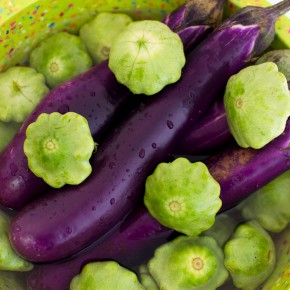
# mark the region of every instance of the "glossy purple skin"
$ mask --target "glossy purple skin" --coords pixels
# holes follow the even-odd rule
[[[201,114],[208,109],[215,99],[224,88],[230,76],[236,73],[245,66],[253,52],[253,48],[259,32],[259,26],[255,25],[248,27],[236,26],[213,33],[187,56],[187,62],[183,70],[182,77],[178,82],[167,87],[154,97],[145,105],[141,106],[126,119],[100,146],[92,161],[93,173],[79,186],[67,186],[59,190],[53,190],[21,209],[12,221],[10,229],[10,239],[13,246],[19,254],[30,261],[45,262],[63,259],[81,250],[101,237],[127,215],[141,198],[147,176],[152,173],[157,164],[168,159],[168,155],[172,152],[177,142],[195,123]]]
[[[186,54],[191,51],[196,44],[201,42],[207,36],[211,33],[213,29],[211,26],[205,25],[200,25],[196,26],[191,26],[183,29],[178,32],[177,32],[184,45],[184,50]]]
[[[93,261],[110,260],[114,260],[128,268],[132,268],[143,263],[153,255],[155,249],[162,244],[166,243],[174,231],[162,226],[150,215],[144,206],[135,209],[128,217],[117,231],[107,239],[100,244],[92,246],[83,253],[74,258],[62,263],[41,265],[35,267],[29,274],[27,281],[28,290],[69,290],[69,286],[72,279],[75,275],[79,274],[83,266],[88,263]]]
[[[221,146],[225,145],[234,140],[233,136],[230,132],[228,124],[224,107],[223,98],[219,98],[210,108],[199,120],[193,127],[181,140],[177,145],[174,151],[175,154],[191,155],[202,154],[210,154],[221,148]]]
[[[219,183],[221,187],[222,210],[225,210],[236,205],[245,198],[290,168],[290,119],[288,119],[285,131],[278,137],[259,150],[248,148],[242,148],[237,145],[234,145],[218,154],[214,155],[208,159],[204,161],[207,165],[211,174]]]
[[[37,177],[29,170],[27,159],[23,150],[23,146],[26,136],[25,132],[29,124],[34,121],[42,113],[58,112],[63,113],[70,111],[76,112],[84,116],[88,121],[92,135],[97,142],[101,141],[106,133],[113,127],[120,118],[128,112],[132,101],[132,93],[124,86],[117,82],[114,75],[108,68],[107,62],[105,61],[77,77],[54,89],[42,100],[29,117],[26,119],[16,135],[4,152],[0,154],[0,204],[10,208],[16,209],[21,207],[50,188],[43,180]]]

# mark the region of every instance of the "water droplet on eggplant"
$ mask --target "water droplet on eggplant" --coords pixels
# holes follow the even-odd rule
[[[12,163],[11,163],[9,167],[10,167],[10,171],[12,176],[15,176],[18,170],[18,168],[16,164]]]
[[[143,159],[145,156],[145,150],[142,148],[139,153],[139,157]]]
[[[15,225],[14,231],[16,232],[20,232],[21,230],[21,228],[18,224],[16,227]]]
[[[167,121],[167,125],[169,129],[173,129],[174,127],[174,125],[172,121],[168,120]]]

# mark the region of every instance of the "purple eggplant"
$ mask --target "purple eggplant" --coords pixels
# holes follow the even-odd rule
[[[215,152],[225,145],[235,140],[230,132],[227,120],[223,102],[223,98],[219,98],[214,104],[199,120],[193,127],[178,143],[174,151],[174,154],[182,155],[211,154]]]
[[[204,39],[212,32],[212,27],[205,25],[199,25],[197,26],[192,26],[185,28],[178,32],[177,32],[179,36],[183,43],[185,54],[189,53],[197,43],[201,42]]]
[[[230,21],[218,28],[187,56],[187,61],[181,78],[178,82],[167,87],[144,105],[140,106],[121,123],[100,146],[92,161],[93,173],[79,186],[68,186],[58,190],[53,190],[21,209],[12,220],[9,232],[11,242],[15,250],[22,256],[28,260],[38,262],[44,262],[60,260],[78,252],[103,236],[130,212],[141,199],[145,181],[148,175],[152,173],[157,164],[167,159],[169,154],[173,151],[177,142],[196,122],[202,113],[206,111],[224,89],[229,78],[243,68],[252,57],[256,55],[256,48],[261,50],[262,42],[256,43],[260,34],[260,24],[254,18],[252,23],[248,25],[234,24]],[[265,17],[259,17],[264,21],[269,12],[265,8]],[[274,12],[279,15],[279,10]]]
[[[42,290],[46,289],[61,290],[69,290],[69,285],[72,278],[79,273],[84,265],[92,261],[107,260],[114,260],[128,268],[133,268],[145,262],[152,256],[155,249],[162,244],[169,240],[174,230],[162,226],[149,214],[145,207],[141,206],[136,208],[126,219],[116,232],[115,232],[108,238],[99,244],[93,245],[82,254],[61,263],[54,264],[36,265],[27,278],[27,284],[28,290]]]
[[[211,174],[219,183],[221,187],[222,210],[228,209],[236,205],[245,198],[290,168],[290,120],[289,118],[284,132],[280,136],[273,140],[261,149],[242,148],[235,144],[217,154],[214,155],[203,161],[208,167]]]
[[[107,60],[87,72],[64,84],[56,88],[49,94],[42,101],[30,116],[27,118],[15,137],[6,149],[0,156],[0,204],[13,209],[19,209],[35,198],[49,190],[49,186],[40,178],[36,177],[29,169],[27,159],[23,151],[23,145],[25,138],[25,133],[26,129],[31,122],[35,121],[38,115],[43,112],[48,113],[56,111],[63,113],[73,111],[81,114],[88,119],[92,134],[97,143],[101,142],[106,132],[109,132],[129,110],[140,98],[133,97],[131,92],[116,81],[115,77],[108,67]],[[199,16],[192,8],[186,15],[196,15],[199,25],[191,26],[187,29],[182,17],[175,21],[176,24],[180,23],[184,30],[180,31],[182,38],[185,47],[190,48],[202,41],[210,30],[208,24],[214,24],[213,17],[209,17],[210,23],[204,15]],[[220,17],[216,9],[216,22]],[[219,8],[220,16],[223,8]],[[224,1],[218,0],[217,3],[220,7],[219,3]],[[178,8],[177,11],[184,8]],[[171,18],[170,14],[167,19]]]
[[[174,31],[178,33],[184,44],[184,49],[186,53],[191,50],[195,43],[201,39],[205,38],[222,20],[223,11],[226,0],[189,0],[185,3],[170,13],[163,19],[163,23],[164,23]]]

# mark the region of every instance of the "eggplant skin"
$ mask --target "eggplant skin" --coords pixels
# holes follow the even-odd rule
[[[222,97],[219,98],[201,117],[198,121],[189,131],[186,135],[181,138],[176,147],[174,151],[174,155],[211,155],[221,150],[222,146],[235,142],[235,141],[229,129],[225,110]]]
[[[69,290],[69,286],[72,278],[79,273],[84,265],[92,261],[113,260],[128,268],[134,268],[147,261],[153,254],[156,248],[170,240],[173,230],[160,225],[149,213],[143,205],[136,207],[112,235],[102,242],[92,246],[77,256],[61,263],[56,263],[41,265],[36,265],[33,270],[28,274],[27,281],[28,290],[45,290],[49,289],[56,290]]]
[[[225,86],[230,76],[236,73],[243,68],[251,57],[256,39],[259,33],[259,28],[256,24],[248,27],[237,25],[212,34],[187,56],[187,63],[184,68],[182,77],[178,82],[167,87],[144,105],[140,106],[121,123],[100,146],[92,161],[93,172],[81,185],[50,191],[45,195],[30,203],[19,211],[13,219],[10,228],[10,240],[15,250],[28,260],[36,262],[50,262],[66,258],[78,252],[100,238],[120,221],[131,211],[142,196],[146,178],[160,162],[167,160],[169,155],[173,150],[177,142],[199,118],[200,114],[207,110]]]

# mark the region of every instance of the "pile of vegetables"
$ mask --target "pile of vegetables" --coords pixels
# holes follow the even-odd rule
[[[26,283],[29,290],[106,289],[214,289],[226,283],[232,283],[239,289],[255,289],[265,281],[273,271],[276,260],[275,247],[270,232],[281,232],[289,223],[290,122],[289,67],[290,55],[288,50],[266,51],[272,43],[275,32],[274,26],[278,17],[290,9],[290,1],[286,0],[269,8],[247,7],[222,22],[224,0],[192,1],[179,7],[160,21],[147,20],[135,21],[125,14],[111,13],[100,13],[90,22],[81,27],[79,35],[60,32],[45,39],[32,51],[28,67],[13,67],[0,74],[0,87],[5,94],[0,100],[0,134],[4,136],[0,157],[0,204],[4,207],[0,241],[4,248],[0,270],[27,271]]]

